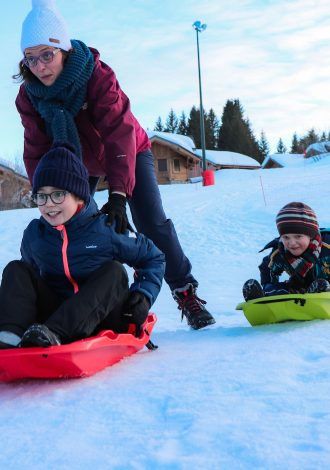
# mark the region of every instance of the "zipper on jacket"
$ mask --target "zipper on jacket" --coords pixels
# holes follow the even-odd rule
[[[60,225],[53,228],[61,232],[62,240],[63,238],[62,251],[62,258],[64,269],[65,274],[67,278],[72,285],[74,289],[75,294],[79,291],[79,287],[76,281],[72,277],[70,272],[67,254],[68,240],[67,232],[65,227],[64,225]]]

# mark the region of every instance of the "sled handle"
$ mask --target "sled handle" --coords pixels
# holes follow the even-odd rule
[[[150,350],[154,350],[158,349],[158,345],[156,345],[149,339],[149,340],[146,344],[145,346]],[[148,337],[150,337],[150,334],[148,330],[146,329],[144,329],[144,331]]]
[[[259,301],[261,302],[257,302],[254,304],[261,304],[276,303],[281,302],[294,301],[295,304],[300,304],[302,307],[306,305],[307,300],[303,298],[293,298],[287,299],[289,298],[283,298],[283,299],[265,300]]]

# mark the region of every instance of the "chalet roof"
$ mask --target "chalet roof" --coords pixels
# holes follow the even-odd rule
[[[1,168],[6,172],[15,175],[15,177],[28,181],[29,181],[28,177],[25,175],[21,174],[17,172],[12,168],[4,163],[0,161],[0,168]]]
[[[10,167],[8,163],[8,165],[0,161],[0,168],[4,169],[5,170],[13,173],[14,172],[13,168]]]
[[[297,154],[279,153],[275,153],[277,154],[272,154],[267,156],[263,162],[261,167],[264,168],[271,162],[275,162],[276,163],[281,167],[290,167],[301,166],[301,164],[304,158],[304,154]]]
[[[249,167],[260,167],[260,164],[254,159],[248,156],[239,153],[224,151],[206,150],[206,157],[207,161],[216,165],[240,166]],[[180,147],[194,156],[200,159],[202,158],[202,149],[196,149],[193,139],[187,136],[165,132],[155,131],[147,131],[148,136],[151,141],[158,140],[175,145]]]
[[[157,139],[174,144],[179,146],[185,150],[193,154],[196,147],[193,139],[187,136],[165,132],[153,131],[148,130],[147,133],[148,136],[151,141]]]
[[[305,152],[306,156],[306,158],[317,155],[322,154],[329,153],[330,151],[330,141],[322,141],[320,142],[316,142],[308,146]]]
[[[250,167],[260,167],[260,164],[253,158],[243,154],[229,151],[206,150],[206,159],[211,162],[217,165],[239,166]],[[202,149],[196,149],[195,152],[201,159],[202,156]]]

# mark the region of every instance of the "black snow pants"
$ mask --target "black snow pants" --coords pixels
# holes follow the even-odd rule
[[[107,262],[91,274],[88,280],[80,286],[79,292],[66,299],[61,298],[58,294],[54,293],[46,283],[36,272],[32,267],[22,261],[12,261],[4,268],[0,290],[0,330],[14,333],[21,336],[32,323],[43,323],[60,337],[62,343],[67,343],[90,336],[104,329],[111,329],[118,333],[128,332],[128,323],[122,319],[123,307],[128,298],[129,293],[127,273],[123,265],[115,261]]]

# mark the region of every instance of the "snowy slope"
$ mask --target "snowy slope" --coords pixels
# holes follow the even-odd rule
[[[153,308],[159,319],[152,339],[160,346],[156,352],[143,351],[90,378],[67,381],[29,381],[11,384],[0,384],[0,468],[13,469],[148,469],[288,469],[311,470],[328,468],[330,461],[330,404],[329,393],[330,371],[330,322],[293,323],[252,328],[235,306],[242,300],[240,287],[247,278],[259,276],[257,266],[263,255],[257,252],[276,234],[274,216],[283,205],[294,200],[300,200],[312,206],[318,214],[321,227],[330,226],[329,201],[329,164],[324,160],[298,168],[254,171],[229,170],[216,173],[216,186],[203,188],[200,184],[161,186],[165,208],[174,221],[182,243],[193,264],[193,272],[200,282],[199,295],[206,300],[217,321],[214,326],[202,331],[190,331],[180,317],[166,284]],[[38,212],[32,209],[0,213],[0,270],[11,260],[19,256],[19,243],[24,227]],[[106,195],[99,193],[97,202],[101,205]]]

